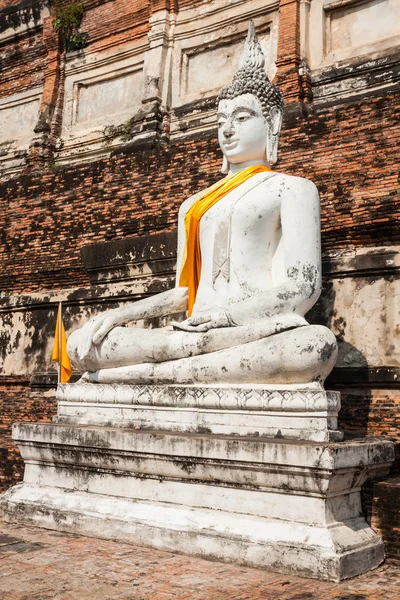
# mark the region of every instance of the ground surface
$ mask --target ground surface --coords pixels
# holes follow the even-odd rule
[[[68,535],[42,529],[0,523],[0,600],[105,600],[258,600],[400,600],[400,568],[387,563],[375,571],[352,580],[338,584],[322,582],[237,566],[228,565],[111,541]]]

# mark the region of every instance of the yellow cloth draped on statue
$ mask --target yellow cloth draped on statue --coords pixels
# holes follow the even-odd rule
[[[191,316],[201,276],[200,222],[202,216],[213,206],[226,195],[237,187],[256,174],[262,172],[272,170],[265,166],[251,166],[238,173],[225,178],[218,182],[199,197],[188,211],[185,217],[186,243],[182,269],[180,274],[179,285],[188,287],[188,315]]]

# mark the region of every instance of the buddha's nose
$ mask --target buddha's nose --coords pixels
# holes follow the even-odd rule
[[[232,137],[232,136],[234,133],[233,125],[231,119],[228,119],[223,130],[223,133],[224,137],[228,138]]]

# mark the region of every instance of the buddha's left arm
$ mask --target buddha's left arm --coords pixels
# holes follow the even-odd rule
[[[307,180],[299,178],[289,178],[283,194],[281,208],[281,220],[285,281],[265,292],[257,294],[229,306],[230,320],[237,325],[241,325],[288,313],[296,313],[302,316],[310,309],[319,297],[321,290],[321,253],[320,230],[320,207],[318,191],[314,184]]]

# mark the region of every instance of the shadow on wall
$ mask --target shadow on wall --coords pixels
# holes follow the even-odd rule
[[[345,433],[346,437],[367,435],[369,430],[368,425],[372,396],[370,387],[362,382],[363,377],[368,379],[367,372],[369,365],[365,356],[358,348],[345,340],[344,316],[338,314],[335,306],[336,292],[332,281],[325,278],[321,295],[317,303],[306,316],[310,323],[323,325],[334,331],[338,342],[339,352],[339,357],[345,357],[345,362],[348,362],[348,367],[335,367],[327,379],[324,387],[341,392],[341,409],[339,415],[339,426]]]

